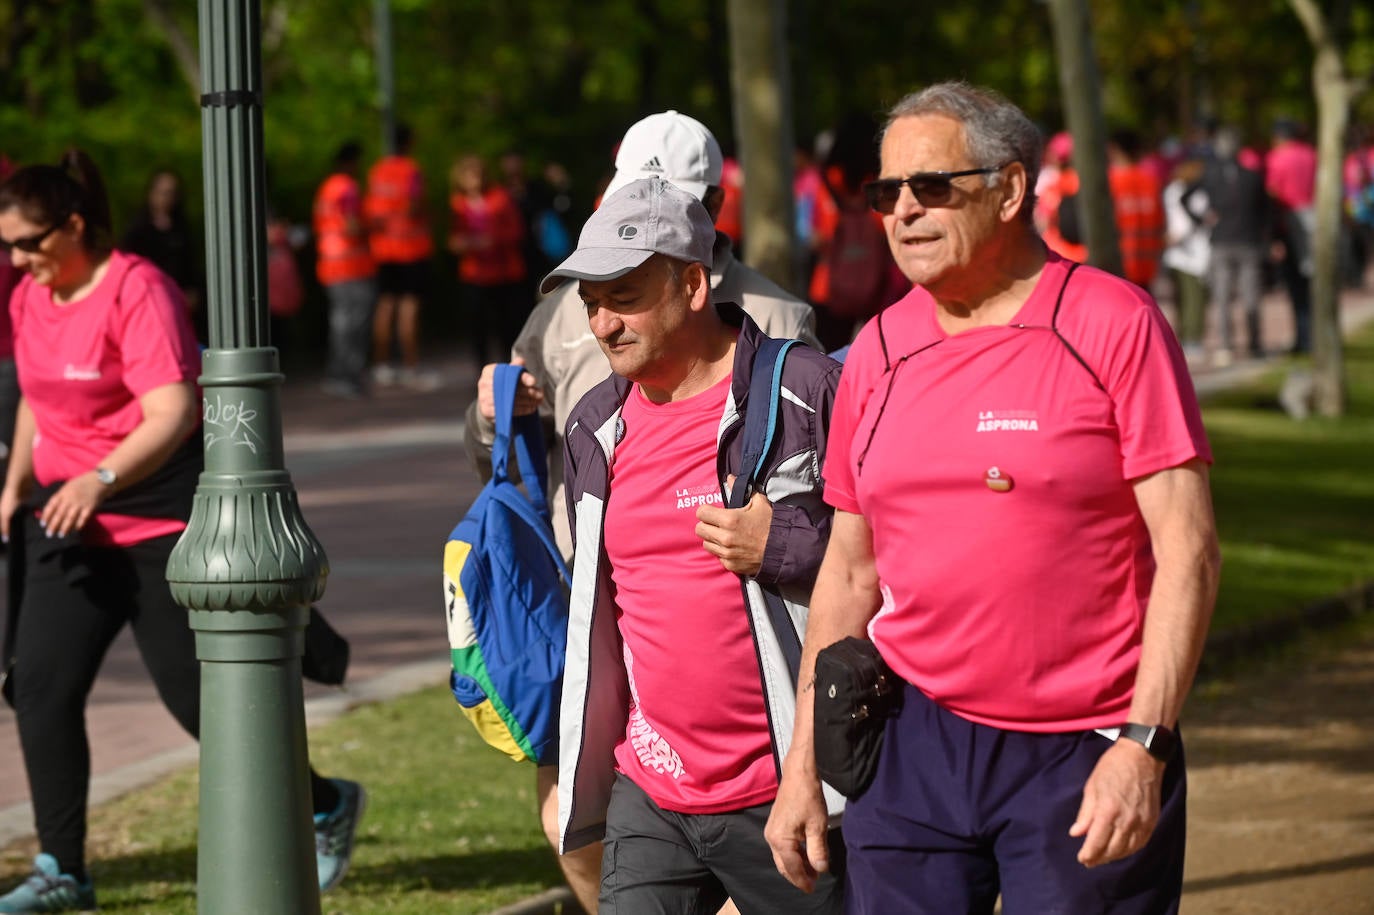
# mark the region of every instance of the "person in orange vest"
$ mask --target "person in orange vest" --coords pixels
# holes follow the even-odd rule
[[[1142,143],[1138,135],[1129,130],[1118,130],[1109,140],[1107,148],[1109,164],[1109,188],[1113,200],[1124,278],[1148,290],[1155,279],[1163,254],[1165,238],[1165,219],[1160,182],[1153,172],[1141,164]]]
[[[317,248],[317,277],[326,290],[329,302],[329,331],[325,391],[339,396],[357,398],[367,394],[364,378],[367,365],[373,317],[377,296],[376,269],[363,222],[362,196],[357,178],[362,147],[354,140],[343,144],[335,154],[332,173],[320,186],[314,201],[313,217]]]
[[[428,283],[433,244],[425,211],[423,180],[418,163],[410,156],[413,134],[409,125],[399,124],[394,132],[394,153],[381,158],[369,171],[364,207],[368,222],[370,250],[377,265],[378,296],[373,324],[373,382],[383,385],[399,382],[415,388],[430,389],[438,385],[437,375],[419,371],[419,318],[422,298]],[[394,339],[399,345],[401,364],[399,370],[392,365]]]
[[[1047,141],[1035,208],[1036,220],[1043,239],[1051,250],[1065,258],[1083,263],[1088,259],[1087,248],[1081,236],[1081,220],[1077,215],[1079,179],[1072,165],[1073,138],[1067,131],[1056,133]],[[1070,226],[1060,221],[1071,215]]]

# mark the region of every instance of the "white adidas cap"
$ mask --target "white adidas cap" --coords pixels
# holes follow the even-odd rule
[[[699,199],[703,198],[709,186],[720,186],[723,162],[720,146],[711,132],[697,120],[672,109],[645,118],[631,126],[624,135],[615,160],[616,172],[602,197],[608,197],[634,180],[649,177],[660,177],[679,186]]]

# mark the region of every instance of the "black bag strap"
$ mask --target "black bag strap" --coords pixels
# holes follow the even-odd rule
[[[548,499],[548,480],[547,457],[538,412],[516,417],[514,408],[520,377],[524,370],[521,366],[504,363],[496,365],[493,384],[494,388],[496,434],[492,449],[492,480],[507,482],[509,453],[513,443],[519,471],[529,499],[544,520],[551,521]]]

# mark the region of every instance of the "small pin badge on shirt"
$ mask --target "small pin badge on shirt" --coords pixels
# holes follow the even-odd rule
[[[1002,493],[1010,491],[1015,483],[1010,475],[1002,471],[998,467],[994,466],[986,470],[985,481],[987,486],[991,491]]]
[[[615,436],[615,440],[616,444],[620,444],[623,440],[625,435],[625,423],[623,417],[617,417]]]

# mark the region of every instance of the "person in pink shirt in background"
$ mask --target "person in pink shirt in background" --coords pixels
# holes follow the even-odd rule
[[[1265,188],[1278,207],[1276,239],[1282,244],[1281,273],[1291,301],[1295,327],[1293,353],[1309,352],[1311,347],[1311,311],[1310,282],[1312,271],[1312,232],[1314,225],[1314,202],[1317,161],[1315,149],[1302,138],[1299,126],[1294,121],[1279,119],[1273,127],[1274,144],[1265,160]]]
[[[200,678],[193,633],[166,583],[165,570],[172,549],[186,526],[203,461],[199,395],[200,352],[181,291],[171,278],[145,259],[115,250],[104,183],[88,156],[71,149],[58,166],[30,165],[0,184],[0,240],[12,266],[24,274],[9,301],[20,395],[11,456],[0,498],[0,532],[9,543],[9,608],[0,668],[4,697],[14,705],[40,845],[32,876],[0,899],[2,913],[47,912],[94,909],[95,895],[84,856],[90,759],[85,720],[85,701],[107,650],[126,622],[132,629],[141,654],[168,711],[193,737],[198,734]],[[333,886],[345,870],[364,796],[357,784],[311,774],[321,887]]]

